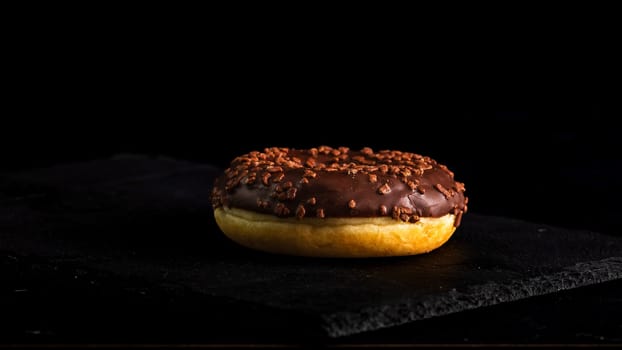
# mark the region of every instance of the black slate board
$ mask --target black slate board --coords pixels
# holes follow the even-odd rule
[[[574,231],[505,218],[468,214],[452,239],[437,251],[422,256],[375,259],[312,259],[269,255],[241,248],[225,239],[213,223],[209,198],[212,179],[221,171],[211,166],[167,159],[126,156],[117,158],[0,176],[0,251],[7,260],[36,261],[39,266],[49,266],[50,271],[69,267],[75,277],[96,276],[104,294],[108,283],[138,284],[146,291],[189,297],[213,308],[205,316],[205,324],[214,324],[213,319],[224,319],[227,312],[236,313],[235,322],[265,323],[261,327],[287,328],[336,337],[402,324],[409,322],[616,279],[622,277],[622,239],[585,231]]]

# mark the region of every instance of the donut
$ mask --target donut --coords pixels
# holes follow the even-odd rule
[[[245,247],[270,253],[314,257],[358,258],[415,255],[429,252],[443,245],[453,234],[467,210],[468,198],[464,196],[465,188],[463,183],[454,180],[454,174],[445,166],[428,157],[413,153],[391,150],[373,151],[369,146],[355,152],[346,147],[321,146],[308,149],[294,149],[278,147],[266,148],[263,152],[255,151],[236,157],[222,175],[215,180],[211,198],[216,223],[227,237]]]

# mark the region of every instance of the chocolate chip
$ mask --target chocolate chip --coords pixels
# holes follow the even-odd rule
[[[324,218],[325,216],[324,211],[325,210],[324,209],[320,209],[322,208],[316,210],[316,216],[319,218]]]
[[[407,215],[411,215],[413,214],[413,210],[411,208],[405,207],[401,207],[401,212],[407,214]]]
[[[296,197],[297,188],[293,187],[292,187],[287,190],[287,199],[292,200]]]
[[[438,183],[439,184],[435,184],[434,187],[436,189],[443,194],[445,198],[450,198],[452,195],[451,191],[448,190],[444,188],[444,187],[442,184]]]
[[[320,146],[318,149],[319,152],[323,154],[328,155],[332,150],[332,148],[328,146]]]
[[[386,216],[388,214],[388,210],[386,206],[384,205],[380,205],[380,212],[381,216]]]
[[[266,186],[270,185],[268,181],[271,176],[271,174],[266,172],[262,176],[262,183]]]
[[[262,199],[257,199],[257,206],[264,209],[269,207],[270,206],[270,202],[268,201],[260,200]]]
[[[284,173],[276,173],[272,178],[272,182],[277,183],[283,180],[284,176],[285,176]]]
[[[306,212],[304,207],[301,203],[300,205],[298,205],[296,212],[296,216],[298,219],[302,219],[304,216]]]
[[[455,190],[459,192],[463,192],[465,191],[465,187],[464,183],[459,182],[455,182]]]
[[[303,176],[311,178],[315,178],[317,175],[314,171],[307,169],[305,169],[304,174]]]
[[[275,206],[274,213],[280,216],[285,216],[289,214],[290,212],[290,211],[283,203],[279,203]]]
[[[378,188],[378,192],[383,195],[391,192],[391,189],[389,185],[385,183],[385,184]]]
[[[401,208],[397,206],[394,206],[392,210],[392,215],[393,219],[399,219],[401,214]]]
[[[271,173],[279,172],[283,172],[283,168],[279,166],[269,166],[271,167],[267,167],[266,170],[267,171]]]

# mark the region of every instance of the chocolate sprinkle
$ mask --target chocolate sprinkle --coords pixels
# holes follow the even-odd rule
[[[318,218],[324,218],[325,216],[324,211],[325,210],[320,208],[316,210],[316,214]]]
[[[302,204],[316,206],[315,213],[317,217],[373,217],[384,216],[407,222],[416,222],[422,217],[439,217],[449,213],[456,215],[456,227],[467,209],[464,184],[454,180],[454,174],[446,167],[430,158],[413,153],[390,150],[374,152],[369,146],[355,152],[346,147],[332,148],[325,145],[307,150],[300,150],[274,147],[252,152],[235,158],[221,177],[216,180],[211,199],[213,207],[234,207],[266,214],[275,214],[280,217],[294,217],[304,219],[307,210]],[[347,196],[347,205],[343,204],[343,196]]]
[[[379,193],[383,195],[391,192],[391,188],[388,184],[384,183],[378,190],[378,194]]]
[[[302,219],[304,216],[306,212],[304,207],[301,203],[297,208],[296,212],[296,216],[298,219]]]

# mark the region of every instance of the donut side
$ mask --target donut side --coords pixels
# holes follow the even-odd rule
[[[214,214],[217,223],[227,237],[241,245],[253,249],[271,253],[312,257],[329,257],[350,258],[404,256],[426,253],[443,245],[454,234],[456,217],[453,213],[438,217],[423,217],[413,223],[394,219],[390,217],[381,217],[365,218],[361,217],[347,218],[307,218],[301,221],[294,217],[280,218],[273,215],[258,213],[242,209],[220,207],[215,209]]]

